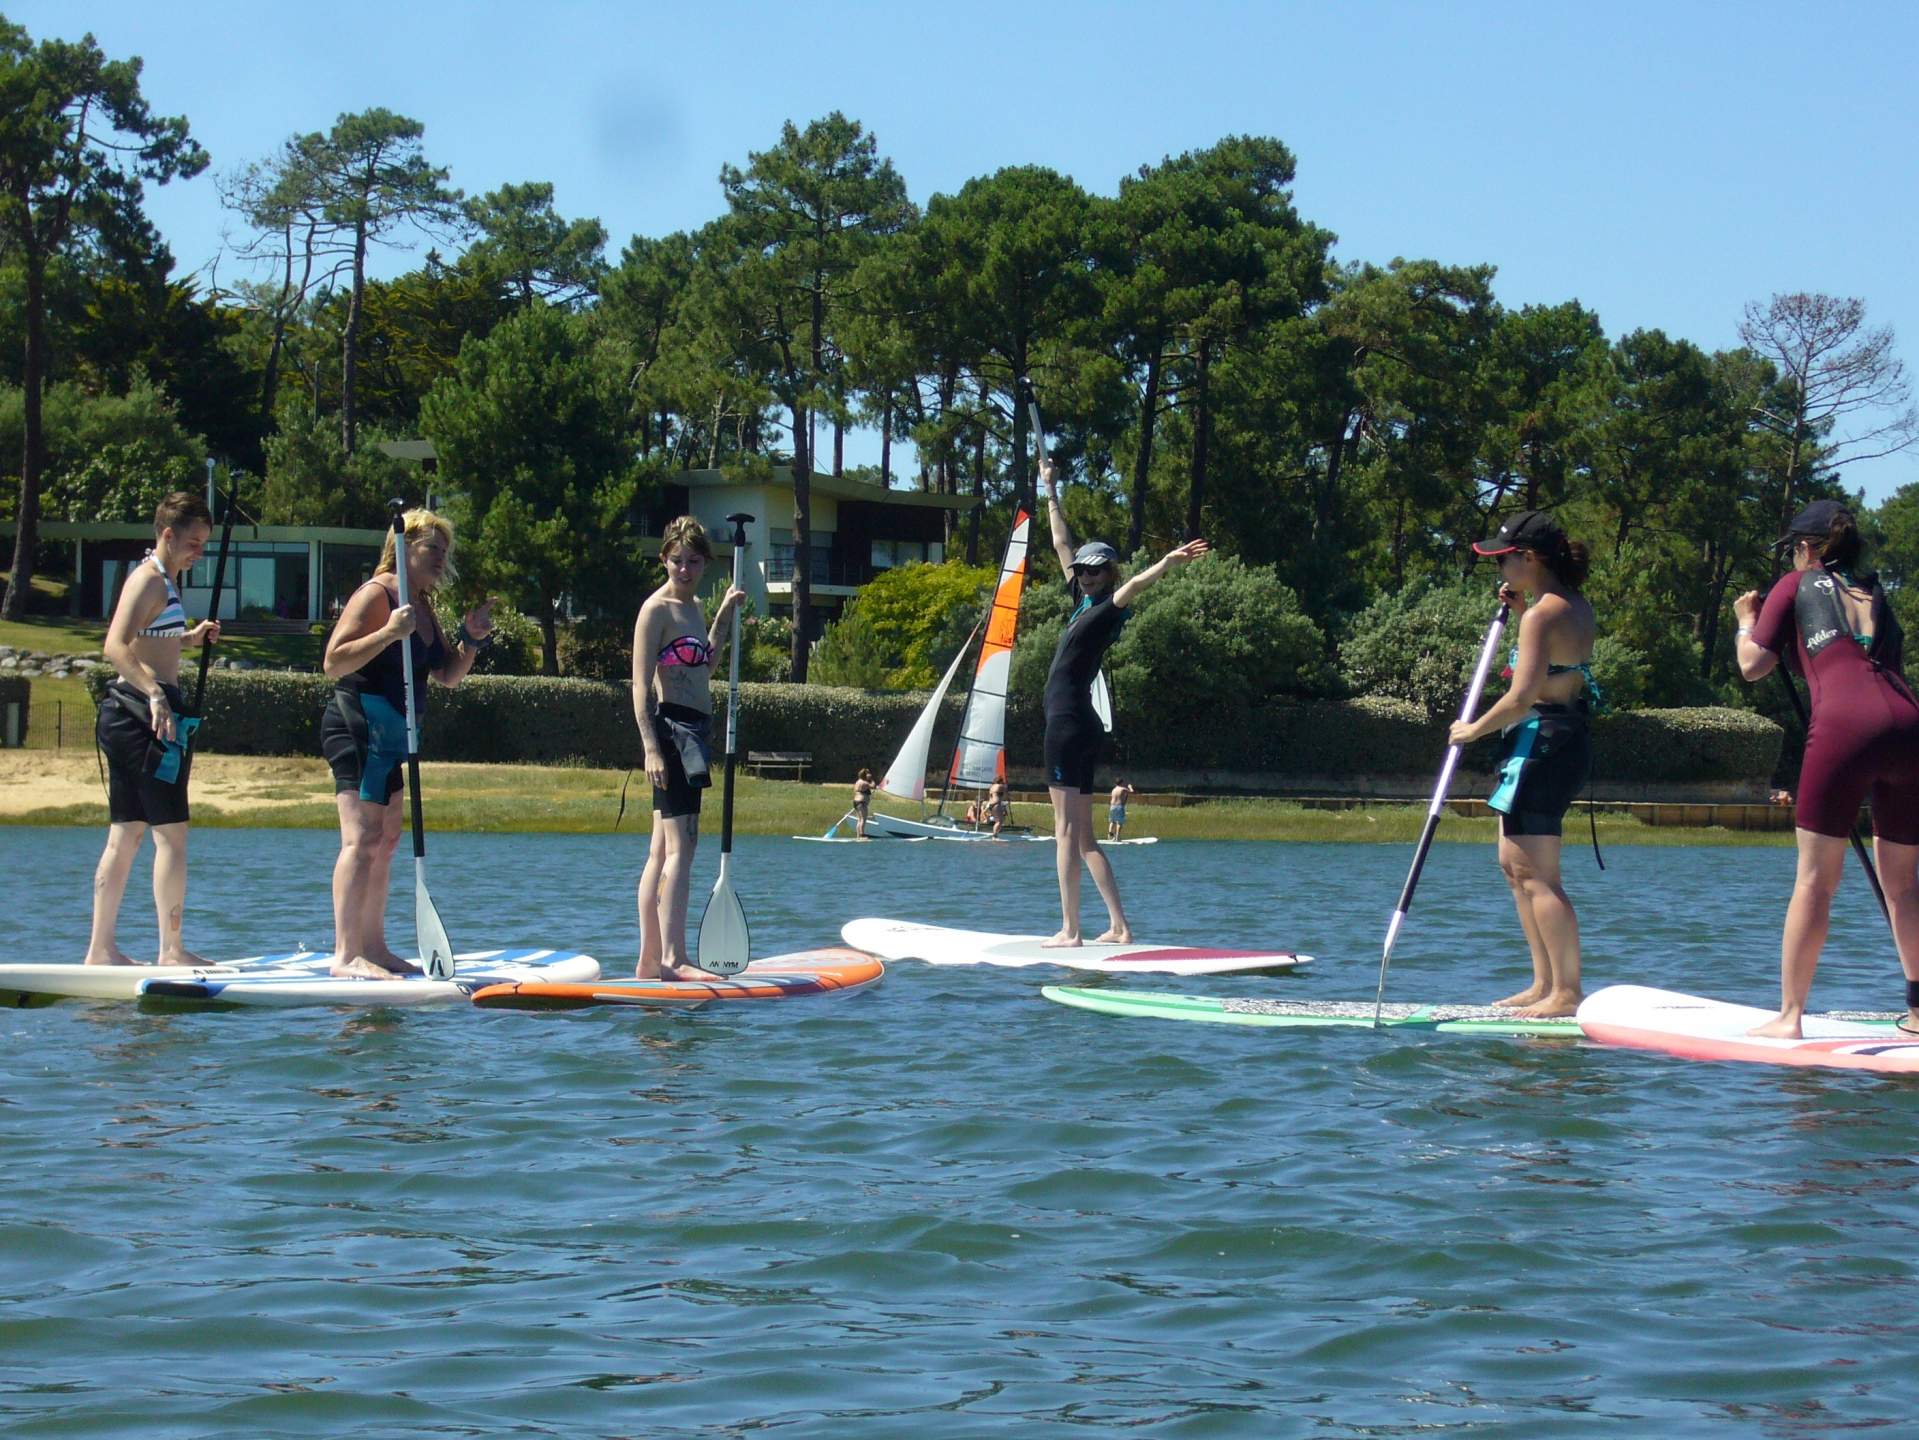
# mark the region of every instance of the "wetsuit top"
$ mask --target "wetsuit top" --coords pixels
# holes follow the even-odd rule
[[[336,679],[335,688],[378,695],[402,715],[406,713],[404,668],[398,645],[389,643],[359,670]],[[420,711],[424,712],[426,695],[425,679],[432,672],[444,667],[449,657],[447,648],[436,626],[433,641],[429,644],[417,629],[410,638],[416,683],[419,687]],[[424,606],[416,606],[416,612],[429,618]],[[389,596],[389,614],[393,607]]]
[[[1852,630],[1836,589],[1842,581],[1823,569],[1786,573],[1770,589],[1751,635],[1756,644],[1783,657],[1789,656],[1807,680],[1815,719],[1826,706],[1849,706],[1865,701],[1883,687],[1891,687],[1908,700],[1912,697],[1903,675],[1903,634],[1875,574],[1860,577],[1859,585],[1870,590],[1873,633],[1868,647]]]
[[[661,647],[655,660],[658,667],[686,666],[690,667],[711,665],[713,655],[712,645],[702,636],[686,634],[674,638]]]
[[[142,563],[150,560],[163,578],[167,597],[166,604],[150,624],[135,633],[142,638],[183,638],[187,630],[187,618],[180,595],[171,577],[167,575],[156,554],[149,550]]]
[[[1056,647],[1044,689],[1044,714],[1049,717],[1082,713],[1093,716],[1092,687],[1106,653],[1116,639],[1131,611],[1115,606],[1111,587],[1098,601],[1087,598],[1076,576],[1068,584],[1075,605]]]

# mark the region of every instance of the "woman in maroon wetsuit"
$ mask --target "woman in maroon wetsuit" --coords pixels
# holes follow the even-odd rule
[[[1862,547],[1853,515],[1838,501],[1820,500],[1803,509],[1780,544],[1791,546],[1793,569],[1775,583],[1761,605],[1758,591],[1747,592],[1735,602],[1737,655],[1743,677],[1754,682],[1772,671],[1783,656],[1807,678],[1812,713],[1796,802],[1798,869],[1782,940],[1782,1002],[1779,1015],[1751,1033],[1797,1038],[1858,809],[1870,794],[1878,867],[1906,980],[1907,1016],[1899,1028],[1919,1034],[1919,704],[1902,673],[1902,634],[1874,574],[1857,572]]]

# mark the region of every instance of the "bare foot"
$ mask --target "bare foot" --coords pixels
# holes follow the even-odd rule
[[[426,973],[422,967],[389,952],[386,956],[375,958],[373,962],[394,977],[419,977]]]
[[[112,950],[101,955],[90,950],[83,963],[89,965],[134,965],[144,963],[136,960],[115,946]]]
[[[401,978],[399,974],[363,956],[357,956],[344,960],[335,960],[328,972],[330,976],[341,978],[360,978],[376,980],[393,980]]]
[[[1746,1034],[1753,1037],[1798,1039],[1802,1037],[1799,1014],[1782,1012],[1771,1020],[1747,1030]]]
[[[1491,1002],[1491,1006],[1497,1008],[1530,1007],[1538,1004],[1546,998],[1548,991],[1546,987],[1535,984],[1509,997]]]
[[[1061,931],[1041,942],[1042,948],[1076,948],[1082,946],[1082,940],[1076,932],[1072,932],[1062,929]]]
[[[676,965],[662,964],[660,978],[673,981],[720,981],[731,978],[701,969],[689,963]]]
[[[1542,1019],[1570,1017],[1576,1013],[1582,997],[1581,992],[1555,990],[1540,1000],[1517,1010],[1519,1018]]]
[[[1129,927],[1120,926],[1109,929],[1096,938],[1095,944],[1131,944],[1134,939]]]
[[[161,965],[205,968],[215,963],[183,948],[174,954],[162,954],[156,963]]]

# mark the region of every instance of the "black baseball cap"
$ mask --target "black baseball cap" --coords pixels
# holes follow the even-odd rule
[[[1825,541],[1830,535],[1833,522],[1840,514],[1849,514],[1849,507],[1837,499],[1819,499],[1808,504],[1793,518],[1786,533],[1775,542],[1773,548],[1782,548],[1801,538],[1813,538]]]
[[[1547,512],[1527,509],[1509,517],[1488,540],[1474,542],[1472,548],[1480,556],[1495,557],[1521,549],[1528,549],[1545,554],[1556,553],[1566,542],[1565,532]]]
[[[1105,542],[1091,541],[1079,547],[1072,560],[1073,568],[1088,568],[1097,569],[1113,565],[1117,562],[1118,554],[1114,547]]]

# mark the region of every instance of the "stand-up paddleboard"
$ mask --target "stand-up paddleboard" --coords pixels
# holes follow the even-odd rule
[[[717,1003],[757,1000],[783,1000],[858,990],[879,981],[885,972],[882,962],[869,955],[837,947],[760,959],[733,976],[711,980],[629,979],[581,983],[524,982],[489,986],[473,993],[473,1003],[482,1007],[550,1010],[612,1005],[689,1009]]]
[[[92,966],[71,963],[0,965],[0,1006],[11,1007],[40,1004],[68,998],[129,1001],[138,999],[142,985],[155,980],[194,980],[202,978],[234,978],[249,974],[281,974],[292,976],[324,974],[331,958],[327,953],[304,950],[198,966],[112,965]]]
[[[866,837],[831,835],[793,835],[791,839],[815,843],[842,844],[861,844],[883,840],[902,843],[922,843],[931,838],[930,836],[904,836],[874,833]]]
[[[847,945],[885,960],[915,960],[937,965],[1055,966],[1086,971],[1190,975],[1284,971],[1310,962],[1312,957],[1285,950],[1240,950],[1141,944],[1085,944],[1076,948],[1045,948],[1040,936],[1018,936],[957,929],[878,918],[859,918],[843,925],[841,935]]]
[[[548,949],[521,948],[455,955],[453,978],[440,981],[425,975],[390,980],[331,976],[325,973],[331,957],[321,956],[305,974],[265,969],[226,976],[145,979],[137,995],[143,1001],[271,1007],[315,1006],[410,1007],[459,1001],[487,986],[524,981],[590,981],[601,973],[597,960],[587,955]]]
[[[1112,1015],[1263,1027],[1304,1028],[1372,1028],[1375,1008],[1374,1001],[1304,1001],[1242,997],[1218,997],[1046,985],[1041,992],[1045,998],[1064,1005]],[[1381,1007],[1380,1027],[1489,1035],[1578,1039],[1582,1031],[1574,1018],[1530,1019],[1496,1007],[1462,1005],[1389,1003]]]
[[[1660,1052],[1687,1059],[1722,1060],[1919,1074],[1919,1038],[1899,1032],[1891,1015],[1807,1015],[1802,1022],[1803,1039],[1779,1039],[1750,1036],[1745,1032],[1775,1016],[1774,1010],[1732,1004],[1647,987],[1611,985],[1595,993],[1580,1005],[1577,1018],[1585,1037],[1607,1045]]]

